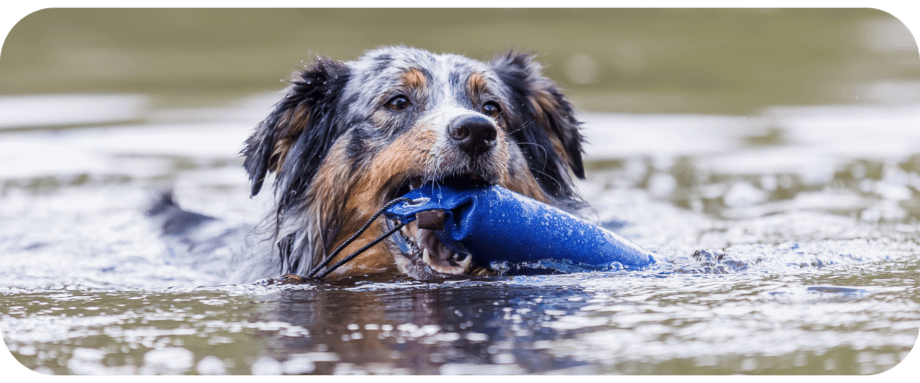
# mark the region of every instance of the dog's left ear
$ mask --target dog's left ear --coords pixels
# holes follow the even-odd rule
[[[349,70],[343,63],[320,57],[313,65],[295,74],[288,92],[284,99],[277,104],[273,112],[259,124],[255,131],[247,140],[241,154],[245,157],[244,166],[248,173],[251,181],[251,195],[257,195],[268,172],[279,172],[292,152],[296,152],[297,160],[305,162],[300,165],[296,175],[302,187],[309,182],[332,143],[337,136],[334,126],[335,103],[349,76]]]
[[[555,197],[560,198],[570,197],[573,193],[568,181],[567,167],[579,178],[584,179],[584,168],[582,158],[582,146],[583,138],[579,130],[580,122],[574,117],[574,109],[553,81],[543,76],[540,64],[534,62],[529,54],[514,52],[510,52],[493,58],[490,65],[511,93],[512,110],[508,112],[511,124],[516,127],[512,133],[521,145],[521,149],[531,160],[531,171],[543,187]],[[555,150],[551,151],[539,148],[550,144]]]

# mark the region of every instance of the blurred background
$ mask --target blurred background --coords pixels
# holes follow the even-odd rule
[[[25,16],[9,33],[0,52],[0,266],[0,320],[5,344],[26,367],[48,374],[466,373],[787,374],[875,374],[899,364],[915,346],[920,321],[920,89],[920,57],[915,39],[896,17],[870,9],[47,9]],[[217,250],[209,264],[192,264],[169,251],[143,214],[155,189],[172,188],[182,207],[231,221],[256,222],[273,206],[268,188],[252,200],[239,153],[243,141],[281,98],[289,75],[321,55],[347,61],[376,46],[402,44],[486,60],[509,49],[533,52],[576,107],[584,124],[587,178],[575,185],[592,207],[585,215],[662,257],[665,272],[586,273],[451,283],[380,283],[341,288],[313,284],[292,291],[228,284],[213,268],[227,266],[227,249]],[[689,257],[700,248],[726,254],[716,260]]]
[[[0,94],[129,92],[169,95],[162,102],[183,104],[220,100],[223,95],[279,89],[289,73],[320,55],[342,60],[356,59],[363,51],[382,45],[404,44],[439,52],[452,52],[484,60],[509,49],[533,52],[580,109],[593,111],[648,112],[752,113],[767,105],[900,102],[920,100],[920,70],[916,45],[908,29],[895,18],[883,11],[868,9],[316,9],[46,9],[28,15],[15,26],[4,42],[0,64]]]
[[[871,220],[920,220],[920,180],[889,172],[897,187],[873,186],[887,167],[912,173],[920,170],[920,70],[917,45],[908,28],[892,15],[875,9],[44,9],[25,16],[8,34],[0,54],[0,133],[0,195],[17,184],[31,189],[84,182],[102,185],[138,181],[174,185],[181,169],[215,173],[199,166],[228,166],[225,182],[238,186],[244,182],[237,154],[244,139],[280,98],[290,74],[320,56],[350,61],[376,46],[402,44],[486,60],[509,49],[531,52],[545,65],[545,74],[560,84],[585,121],[586,159],[591,169],[634,169],[630,183],[678,206],[718,217],[738,216],[725,208],[792,199],[800,193],[842,185],[861,195],[868,193],[897,198],[896,206],[877,211],[853,203],[835,209]],[[66,153],[66,162],[40,153]],[[741,179],[741,198],[731,192]],[[150,163],[167,157],[171,164]],[[700,188],[711,183],[724,185],[718,188]],[[215,213],[226,213],[224,206],[215,206]],[[759,209],[741,216],[764,214]]]

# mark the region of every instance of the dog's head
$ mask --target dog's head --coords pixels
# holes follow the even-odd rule
[[[339,62],[321,58],[306,69],[295,74],[289,92],[246,142],[243,152],[254,195],[259,192],[267,174],[274,172],[276,201],[274,251],[279,252],[282,272],[303,275],[355,232],[386,203],[425,182],[497,184],[540,201],[566,208],[581,203],[573,188],[569,172],[583,179],[582,140],[572,107],[553,82],[542,75],[540,66],[528,55],[510,52],[485,63],[453,54],[438,55],[412,48],[395,47],[373,50],[354,62]],[[411,224],[398,237],[370,249],[332,275],[343,276],[399,271],[416,278],[469,272],[470,256],[451,252],[430,232]],[[342,258],[384,233],[386,224],[380,220],[340,254]]]

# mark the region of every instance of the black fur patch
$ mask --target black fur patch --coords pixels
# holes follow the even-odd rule
[[[310,67],[298,74],[292,84],[293,86],[284,99],[277,104],[274,111],[257,127],[256,131],[247,141],[242,153],[245,157],[244,166],[252,183],[251,194],[256,195],[260,190],[266,174],[274,167],[279,159],[274,152],[275,144],[286,135],[291,133],[292,125],[303,121],[284,120],[285,115],[291,113],[297,108],[305,108],[309,110],[309,121],[288,152],[288,157],[283,166],[282,173],[287,176],[279,178],[277,182],[283,182],[286,189],[304,191],[336,138],[342,133],[335,128],[334,120],[336,116],[335,106],[337,99],[349,77],[349,71],[347,67],[336,61],[320,58]]]
[[[580,124],[574,117],[574,109],[555,84],[541,74],[539,65],[534,63],[530,55],[522,53],[510,52],[493,59],[490,65],[510,91],[511,97],[509,110],[504,114],[512,135],[517,141],[521,150],[527,158],[532,174],[549,194],[558,199],[569,199],[575,195],[568,178],[566,168],[570,168],[578,178],[584,179],[584,168],[582,160],[582,146],[583,138],[577,129]],[[537,91],[548,92],[559,107],[540,111],[547,118],[540,120],[531,100]],[[553,134],[558,137],[571,161],[567,164],[554,149],[548,134]]]
[[[145,213],[149,217],[156,220],[161,223],[161,234],[168,236],[178,236],[185,235],[205,222],[216,221],[215,218],[193,212],[182,210],[174,201],[172,190],[162,192]]]

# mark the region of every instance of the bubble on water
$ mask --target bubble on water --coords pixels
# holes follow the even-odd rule
[[[661,197],[666,197],[672,193],[677,186],[677,182],[674,177],[667,173],[656,173],[648,180],[648,189],[649,193],[656,197],[663,198]]]
[[[291,375],[307,374],[312,373],[315,369],[315,363],[309,358],[305,356],[295,356],[281,364],[283,373]]]
[[[149,351],[144,355],[144,364],[139,371],[143,374],[177,374],[182,373],[189,369],[194,363],[194,356],[192,352],[184,348],[162,348]]]
[[[282,365],[276,360],[272,358],[267,356],[263,356],[254,362],[251,366],[251,371],[253,375],[279,375],[283,372]]]
[[[723,201],[726,206],[731,207],[742,207],[754,205],[763,202],[768,198],[765,192],[757,188],[747,181],[740,181],[735,183],[727,190],[723,196]]]
[[[199,361],[196,366],[196,370],[198,374],[205,375],[221,375],[226,374],[226,367],[224,362],[219,358],[210,354],[209,356],[206,356]]]

